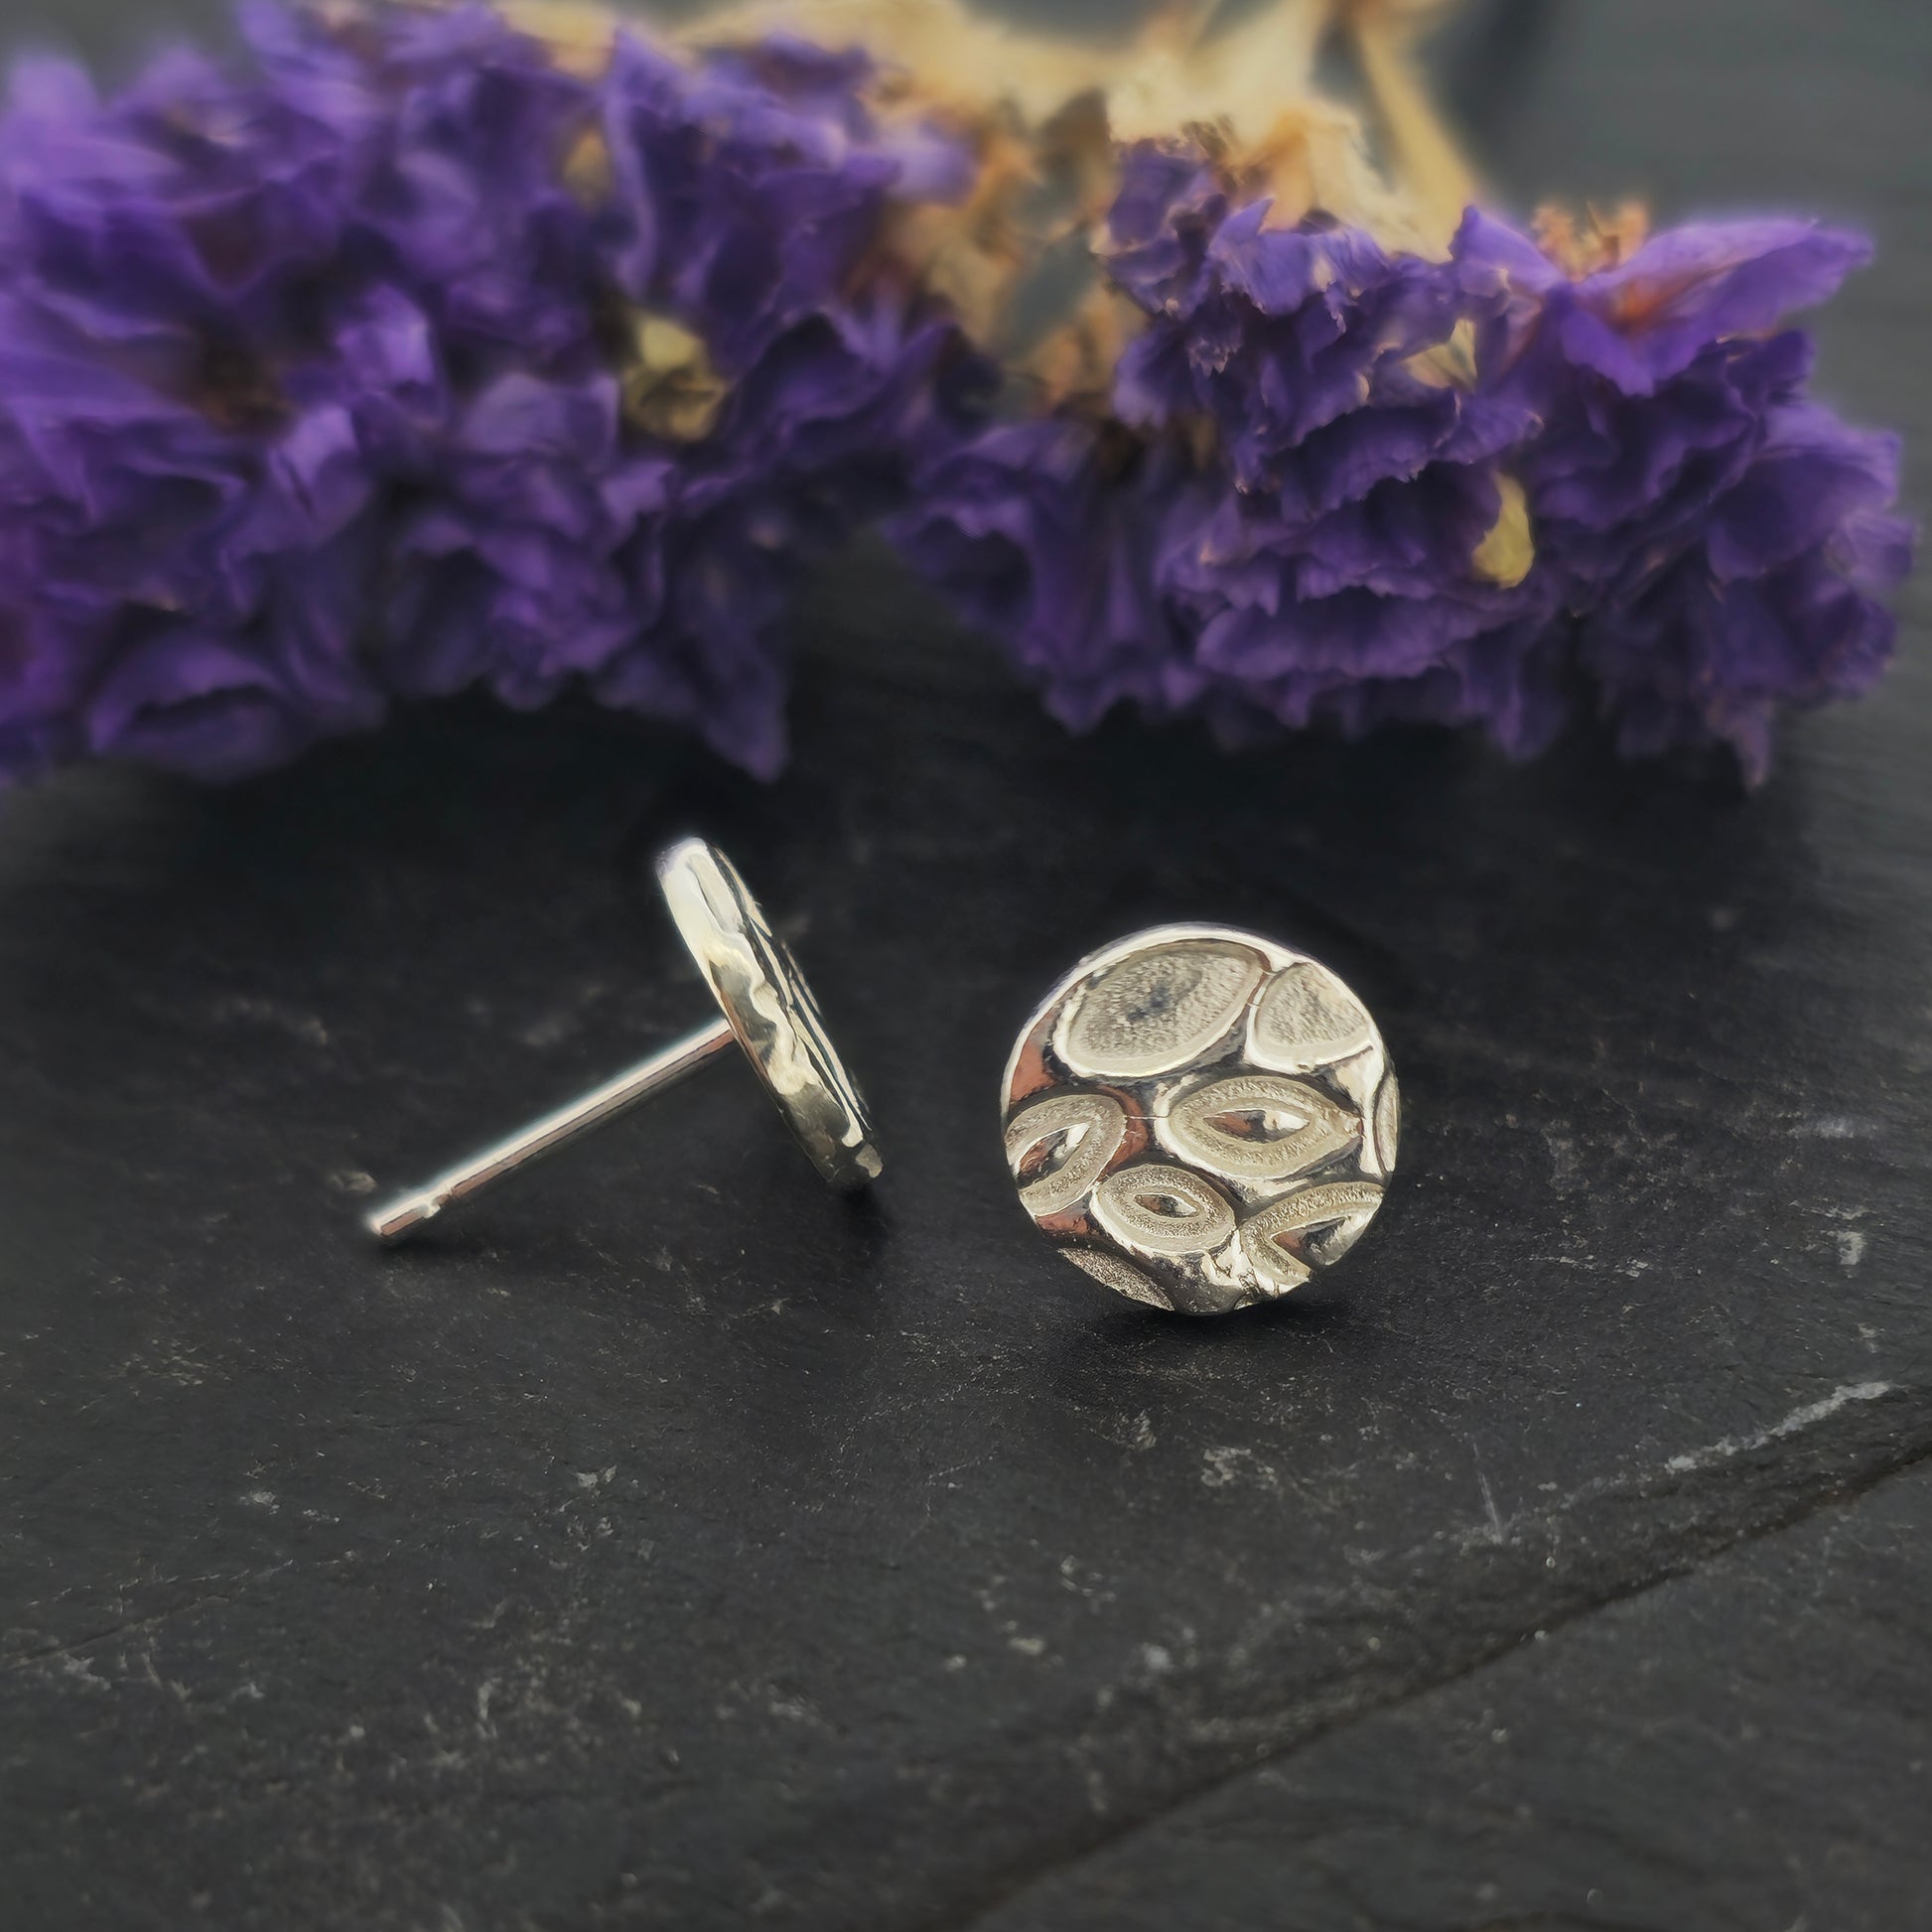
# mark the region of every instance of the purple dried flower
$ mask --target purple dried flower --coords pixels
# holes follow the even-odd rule
[[[694,71],[627,35],[621,37],[606,93],[606,130],[618,185],[609,209],[619,282],[631,302],[671,313],[702,337],[719,368],[739,374],[790,328],[840,309],[854,271],[876,241],[889,198],[923,200],[961,196],[971,184],[970,160],[962,145],[928,134],[882,130],[862,102],[871,68],[861,55],[830,55],[790,41],[708,56]]]
[[[24,68],[0,133],[0,295],[7,317],[0,359],[0,504],[4,504],[0,629],[19,641],[0,677],[0,737],[16,765],[89,753],[133,758],[209,776],[235,776],[284,759],[323,733],[372,725],[384,711],[380,680],[364,649],[390,484],[427,471],[449,407],[442,356],[427,316],[406,290],[365,273],[356,200],[371,182],[383,113],[366,73],[357,91],[345,67],[325,86],[306,53],[292,85],[185,56],[166,57],[115,102],[99,103],[75,70],[51,63]],[[250,27],[284,52],[300,38],[293,23],[254,7]]]
[[[1515,395],[1475,393],[1452,380],[1449,351],[1457,327],[1496,305],[1453,265],[1389,254],[1365,234],[1317,218],[1274,228],[1267,202],[1234,208],[1204,156],[1149,143],[1130,153],[1106,239],[1109,271],[1149,320],[1119,363],[1112,432],[1070,418],[1035,431],[995,430],[973,452],[931,464],[918,480],[922,505],[898,527],[916,562],[990,616],[1068,722],[1090,724],[1116,702],[1207,715],[1229,736],[1325,719],[1359,732],[1388,716],[1484,723],[1512,750],[1535,750],[1562,722],[1545,663],[1524,648],[1548,603],[1545,589],[1498,584],[1478,554],[1505,508],[1496,463],[1532,420]],[[993,611],[975,577],[986,569],[1000,585]]]
[[[621,35],[601,97],[600,136],[614,186],[595,210],[591,231],[610,297],[639,317],[664,319],[701,387],[697,422],[623,409],[620,383],[603,371],[562,380],[508,373],[473,398],[451,436],[435,494],[408,519],[399,547],[403,565],[388,608],[398,689],[443,692],[480,677],[511,705],[544,704],[570,679],[586,679],[600,699],[695,729],[724,757],[767,776],[782,763],[785,679],[777,625],[805,562],[841,541],[856,519],[901,489],[905,455],[940,404],[932,377],[952,331],[887,277],[854,287],[892,196],[933,184],[932,144],[882,140],[859,100],[866,65],[782,43],[686,67]]]
[[[1548,646],[1542,599],[1494,594],[1524,613],[1499,623],[1475,599],[1455,606],[1350,589],[1301,601],[1283,583],[1292,574],[1246,526],[1247,502],[1172,438],[1145,443],[1069,416],[994,429],[920,473],[917,506],[894,522],[893,536],[915,567],[955,596],[969,619],[1001,639],[1069,728],[1086,731],[1122,702],[1156,716],[1200,715],[1229,743],[1251,742],[1266,726],[1300,728],[1321,719],[1355,736],[1388,721],[1485,726],[1504,747],[1523,754],[1547,744],[1566,716],[1561,653]]]
[[[595,87],[556,69],[540,45],[476,0],[443,8],[378,7],[345,27],[276,0],[248,0],[241,13],[268,112],[300,117],[329,143],[341,247],[327,265],[332,277],[374,278],[407,289],[431,318],[445,355],[461,374],[514,365],[580,370],[597,361],[600,279],[591,212],[566,182],[567,158],[597,124],[600,102]]]
[[[1597,685],[1623,751],[1650,755],[1675,745],[1729,744],[1751,781],[1767,771],[1776,710],[1863,693],[1889,659],[1894,621],[1881,603],[1910,569],[1911,530],[1888,512],[1897,494],[1897,441],[1854,429],[1806,397],[1812,345],[1798,332],[1771,333],[1787,311],[1825,299],[1870,251],[1862,238],[1789,220],[1692,226],[1655,237],[1623,258],[1573,279],[1524,237],[1492,220],[1472,215],[1456,242],[1460,262],[1494,276],[1508,298],[1483,343],[1484,383],[1528,400],[1544,427],[1510,463],[1527,490],[1544,572],[1575,619],[1578,659]]]
[[[903,485],[905,453],[938,432],[952,333],[898,276],[858,276],[893,197],[960,191],[964,150],[920,129],[878,130],[860,99],[865,64],[785,44],[683,66],[621,36],[603,81],[576,79],[486,6],[374,7],[344,20],[256,0],[242,14],[251,58],[237,68],[172,55],[109,103],[60,64],[24,68],[0,133],[0,283],[11,323],[0,348],[0,769],[19,771],[91,751],[223,777],[262,767],[325,733],[374,723],[389,697],[444,693],[480,679],[513,705],[540,704],[577,679],[606,699],[683,723],[749,768],[770,773],[783,757],[777,619],[803,561]],[[671,403],[652,391],[654,330],[672,342]]]
[[[1759,775],[1777,709],[1867,689],[1891,645],[1882,599],[1909,563],[1891,440],[1853,431],[1808,400],[1809,344],[1776,328],[1864,258],[1858,239],[1782,220],[1547,243],[1471,215],[1446,261],[1403,252],[1316,210],[1298,218],[1232,185],[1267,158],[1153,141],[1113,154],[1091,114],[1060,120],[1018,159],[1002,109],[958,134],[920,120],[862,55],[782,40],[675,59],[624,33],[586,68],[475,1],[326,10],[246,0],[242,62],[169,56],[111,101],[60,63],[21,68],[0,130],[0,777],[94,753],[230,776],[380,717],[388,701],[483,685],[514,706],[543,704],[568,685],[679,724],[756,772],[783,758],[781,613],[804,564],[883,511],[911,556],[996,631],[1069,724],[1090,726],[1116,703],[1202,715],[1228,736],[1324,720],[1352,733],[1395,719],[1477,725],[1519,755],[1557,735],[1579,684],[1591,685],[1629,752],[1723,740]],[[1117,169],[1100,265],[1140,322],[1106,383],[1093,378],[1096,307],[1029,367],[1077,398],[1022,422],[988,420],[997,375],[933,291],[946,286],[989,338],[1033,284],[1024,205],[1048,176],[1080,196]],[[960,206],[951,222],[900,218],[934,202]]]
[[[84,753],[126,757],[210,775],[238,775],[289,756],[323,733],[367,726],[381,717],[381,696],[356,650],[376,555],[377,484],[364,442],[407,443],[433,405],[434,373],[423,363],[420,324],[380,291],[343,311],[344,340],[388,351],[306,363],[287,370],[272,431],[221,426],[199,407],[120,369],[68,326],[10,294],[0,298],[0,630],[16,641],[0,667],[0,744],[19,747],[9,761],[23,767]]]
[[[993,428],[928,462],[915,481],[914,505],[892,524],[893,539],[918,570],[954,594],[968,618],[1002,640],[1017,663],[1042,686],[1050,710],[1073,730],[1089,730],[1116,704],[1127,700],[1158,714],[1185,710],[1198,699],[1208,680],[1182,649],[1182,638],[1155,586],[1155,563],[1167,543],[1167,522],[1194,478],[1174,446],[1147,447],[1121,435],[1110,442],[1092,423],[1065,416]]]
[[[182,53],[162,59],[116,101],[100,103],[84,73],[62,61],[30,61],[17,69],[0,137],[0,251],[9,284],[26,300],[87,340],[133,352],[143,372],[181,387],[196,381],[209,352],[239,353],[249,345],[287,334],[302,288],[335,259],[340,241],[340,151],[332,132],[200,57]]]
[[[1767,334],[1790,307],[1824,298],[1866,251],[1857,239],[1792,221],[1679,229],[1598,272],[1573,277],[1524,234],[1472,214],[1446,263],[1387,253],[1370,236],[1317,217],[1275,227],[1268,201],[1236,206],[1217,167],[1197,150],[1148,144],[1129,154],[1106,235],[1106,267],[1148,320],[1119,362],[1111,428],[1069,414],[1050,426],[997,429],[921,473],[921,506],[897,526],[912,558],[1001,635],[1068,723],[1089,725],[1116,703],[1207,716],[1227,735],[1327,720],[1352,734],[1394,720],[1479,725],[1513,756],[1542,750],[1565,726],[1581,672],[1631,754],[1722,739],[1761,777],[1776,709],[1868,689],[1887,657],[1892,623],[1879,602],[1908,566],[1909,530],[1885,512],[1896,494],[1896,445],[1853,430],[1805,398],[1810,346],[1801,336]]]
[[[1368,235],[1313,217],[1288,228],[1268,225],[1273,206],[1266,200],[1231,210],[1204,160],[1183,175],[1179,156],[1145,144],[1130,154],[1105,255],[1116,283],[1149,316],[1149,326],[1123,354],[1115,383],[1115,411],[1127,424],[1160,429],[1201,418],[1213,425],[1238,486],[1279,494],[1290,512],[1309,516],[1358,498],[1380,481],[1411,477],[1464,434],[1465,399],[1448,383],[1416,372],[1414,358],[1447,343],[1467,305],[1456,277],[1439,264],[1385,253]]]
[[[597,234],[616,285],[636,314],[665,319],[716,385],[698,435],[638,434],[627,422],[619,383],[606,373],[560,382],[508,374],[473,399],[452,435],[437,492],[410,520],[400,546],[406,565],[389,609],[401,689],[442,692],[481,677],[509,704],[543,704],[570,678],[586,678],[601,699],[686,725],[732,760],[768,776],[782,763],[784,679],[777,624],[805,561],[840,542],[858,518],[902,492],[906,456],[946,406],[934,372],[953,343],[951,327],[885,276],[855,292],[855,274],[905,172],[896,150],[876,142],[855,90],[865,68],[780,44],[758,61],[725,57],[689,69],[621,36],[605,96],[604,133],[616,190],[600,211]]]

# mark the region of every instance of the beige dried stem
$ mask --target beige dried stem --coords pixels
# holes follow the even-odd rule
[[[1413,51],[1419,35],[1453,6],[1455,0],[1338,0],[1338,12],[1354,43],[1395,177],[1421,214],[1437,247],[1446,246],[1468,207],[1480,199],[1475,174],[1440,114],[1421,75]]]
[[[1278,0],[1234,33],[1214,37],[1205,32],[1220,10],[1217,0],[1180,0],[1159,9],[1132,34],[1105,40],[1024,29],[988,18],[960,0],[743,0],[702,12],[675,33],[688,46],[744,44],[779,30],[834,47],[863,47],[880,65],[911,77],[926,98],[980,112],[997,105],[1030,127],[1043,127],[1078,97],[1096,92],[1106,100],[1117,138],[1175,134],[1193,122],[1214,117],[1240,100],[1279,103],[1305,93],[1331,0]]]

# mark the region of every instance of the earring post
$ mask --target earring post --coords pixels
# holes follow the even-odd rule
[[[736,1044],[736,1034],[722,1016],[589,1093],[543,1117],[445,1172],[420,1188],[390,1200],[365,1217],[368,1229],[386,1245],[398,1245],[452,1206],[465,1201],[547,1155],[572,1144],[687,1078]]]

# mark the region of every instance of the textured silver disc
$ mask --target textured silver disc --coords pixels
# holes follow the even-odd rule
[[[808,1157],[832,1186],[851,1192],[867,1185],[883,1172],[871,1118],[856,1084],[831,1043],[815,1000],[788,950],[772,931],[730,860],[702,840],[687,840],[664,853],[657,864],[659,884],[675,924],[734,1034]]]
[[[1257,936],[1216,926],[1162,926],[1124,939],[1081,962],[1048,994],[1018,1039],[1003,1085],[1005,1147],[1024,1207],[1072,1263],[1124,1296],[1195,1315],[1223,1312],[1284,1296],[1349,1251],[1376,1213],[1395,1166],[1399,1117],[1398,1085],[1377,1026],[1349,987],[1315,960]]]

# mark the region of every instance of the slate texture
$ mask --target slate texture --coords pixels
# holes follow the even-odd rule
[[[1900,1932],[1932,1922],[1932,1620],[1926,1616],[1932,1441],[1932,804],[1925,590],[1908,592],[1905,661],[1872,705],[1802,723],[1769,789],[1748,802],[1720,774],[1619,767],[1588,740],[1528,770],[1431,735],[1223,759],[1189,735],[1120,727],[1070,742],[879,560],[863,560],[805,611],[795,768],[767,791],[624,720],[452,706],[227,793],[80,771],[0,806],[0,1922],[12,1928],[576,1932],[605,1926],[973,1932],[1138,1928]],[[1000,1064],[1033,1000],[1083,949],[1166,917],[1245,923],[1326,957],[1375,1009],[1405,1084],[1405,1180],[1351,1265],[1279,1309],[1200,1325],[1118,1303],[1051,1256],[1014,1204],[996,1134]],[[1548,11],[1503,95],[1463,44],[1460,86],[1501,179],[1604,196],[1646,185],[1666,209],[1785,201],[1875,221],[1886,251],[1827,329],[1827,387],[1932,448],[1924,10],[1602,1]],[[705,1010],[647,878],[656,847],[696,827],[729,849],[797,947],[882,1120],[888,1180],[858,1208],[826,1196],[742,1068],[721,1071],[399,1255],[372,1253],[354,1223],[366,1199],[650,1049]]]

